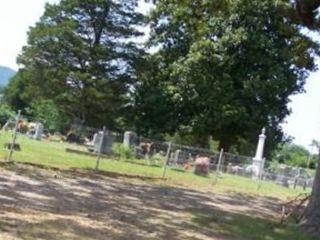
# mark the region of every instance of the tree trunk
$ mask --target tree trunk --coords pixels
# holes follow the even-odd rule
[[[228,138],[225,138],[221,137],[219,141],[219,143],[218,150],[221,151],[219,150],[224,149],[224,152],[228,152],[230,148],[232,143],[231,142]]]
[[[206,135],[198,135],[196,138],[196,146],[202,148],[208,148],[209,142],[208,143],[209,137]]]
[[[301,222],[302,227],[308,232],[314,234],[318,236],[320,235],[320,151],[319,153],[318,160],[318,164],[316,173],[313,185],[313,187],[310,200],[308,205],[305,211],[304,216]]]

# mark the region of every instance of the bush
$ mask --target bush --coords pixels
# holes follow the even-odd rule
[[[150,159],[150,161],[151,163],[156,165],[163,164],[166,159],[164,155],[164,153],[157,153],[153,155]]]
[[[15,115],[15,113],[8,105],[4,104],[0,104],[0,126],[2,126],[10,119],[14,119]]]
[[[130,159],[134,157],[134,153],[132,149],[129,148],[124,146],[123,144],[119,143],[115,143],[113,146],[113,151],[115,155],[121,158],[126,159]]]
[[[60,109],[52,100],[45,100],[41,99],[43,100],[37,100],[31,103],[30,107],[28,109],[27,107],[27,112],[33,116],[35,121],[41,122],[45,127],[45,128],[51,132],[56,132],[60,131],[64,128],[69,124],[70,120]]]

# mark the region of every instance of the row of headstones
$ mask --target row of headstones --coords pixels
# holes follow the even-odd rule
[[[102,140],[103,133],[102,131],[93,135],[93,140],[94,152],[97,153],[100,151],[103,154],[112,154],[112,144],[114,140],[112,136],[107,132],[104,133],[104,136]],[[178,164],[184,164],[189,162],[192,160],[194,161],[193,155],[189,153],[180,149],[178,149],[170,154],[170,162],[175,165]],[[124,133],[123,142],[124,147],[134,149],[139,146],[138,141],[139,143],[138,139],[137,134],[131,131],[128,131]]]
[[[94,152],[97,153],[100,151],[103,154],[112,154],[112,144],[114,140],[112,136],[107,132],[104,133],[101,131],[95,134],[94,133],[93,140]],[[134,149],[139,146],[138,141],[139,143],[138,139],[137,134],[131,131],[128,131],[124,133],[123,142],[124,147]],[[179,149],[178,149],[171,155],[170,159],[172,159],[172,163],[175,164],[181,164],[188,163],[192,157],[190,154]]]
[[[306,187],[310,187],[310,183],[314,182],[313,181],[313,177],[308,174],[303,168],[296,167],[292,167],[285,165],[280,165],[279,169],[281,173],[274,174],[275,176],[274,177],[277,184],[287,187],[294,188],[297,186]]]
[[[114,139],[112,135],[107,131],[105,132],[101,131],[93,135],[93,148],[95,153],[110,154],[112,154],[112,146]],[[134,148],[139,145],[138,144],[138,139],[137,135],[134,132],[128,131],[124,133],[123,144],[123,145],[128,148]]]
[[[112,135],[107,131],[105,132],[101,131],[93,135],[93,149],[95,153],[112,154],[112,146],[114,139]],[[170,158],[173,164],[181,164],[188,163],[192,159],[192,155],[178,149],[172,154]],[[123,145],[128,148],[134,148],[138,146],[138,139],[137,134],[131,131],[124,132]],[[37,140],[41,140],[44,128],[41,123],[38,123],[27,133],[29,137]]]
[[[37,140],[41,140],[44,131],[44,127],[42,123],[33,123],[30,128],[27,132],[27,136],[33,139]],[[5,130],[13,129],[16,123],[10,120],[8,121],[7,121],[3,127],[4,131]],[[18,129],[19,131],[19,128]]]
[[[104,134],[104,132],[101,131],[95,134],[94,133],[93,140],[94,152],[98,153],[100,149],[102,154],[108,154],[112,153],[112,148],[113,138],[109,133],[107,130]],[[37,123],[27,132],[27,136],[33,139],[37,140],[41,140],[44,131],[44,127],[42,123]],[[123,142],[124,146],[130,148],[134,147],[138,145],[138,140],[137,135],[133,132],[128,132],[130,131],[126,132],[125,131]]]

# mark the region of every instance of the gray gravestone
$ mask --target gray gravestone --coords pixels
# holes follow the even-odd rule
[[[35,128],[35,132],[33,138],[36,140],[40,140],[42,139],[42,135],[43,133],[44,127],[42,123],[37,123]]]
[[[181,152],[181,150],[177,150],[175,151],[174,160],[174,165],[177,165],[179,161],[179,157]]]
[[[174,161],[174,164],[185,164],[189,162],[189,155],[188,153],[183,151],[179,149],[175,151],[174,158],[173,157]]]
[[[102,131],[100,132],[95,134],[93,140],[94,151],[95,153],[108,154],[112,154],[112,147],[113,139],[111,135],[107,132],[104,135]]]
[[[123,145],[128,148],[133,148],[137,146],[138,146],[138,138],[136,134],[136,133],[130,131],[126,131],[128,132],[125,132],[123,141]]]

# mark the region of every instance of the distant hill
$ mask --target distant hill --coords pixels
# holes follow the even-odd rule
[[[1,66],[0,67],[0,87],[6,85],[12,76],[13,77],[16,73],[17,72],[7,67]]]

